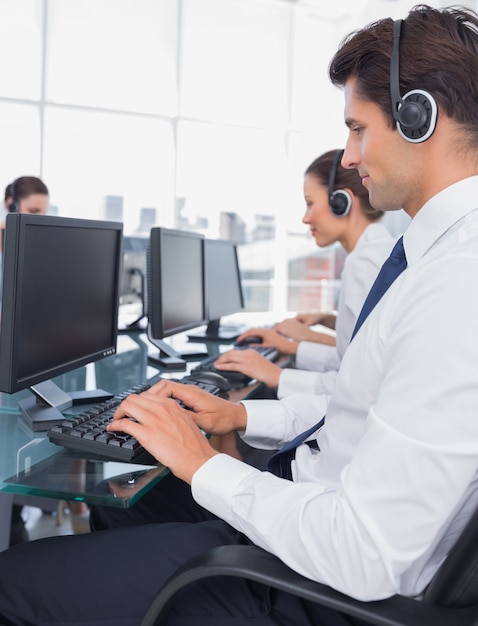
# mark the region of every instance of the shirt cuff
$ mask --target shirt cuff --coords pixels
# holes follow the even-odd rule
[[[283,445],[285,433],[288,431],[289,425],[288,414],[283,405],[277,400],[270,400],[262,399],[258,400],[241,401],[247,412],[247,423],[245,432],[241,435],[244,441],[256,448],[274,450]]]
[[[192,480],[191,487],[194,500],[200,505],[227,522],[233,523],[232,513],[234,496],[243,481],[255,474],[260,474],[260,471],[228,455],[220,453],[211,458],[196,471]]]

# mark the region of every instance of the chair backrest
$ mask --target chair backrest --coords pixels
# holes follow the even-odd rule
[[[423,600],[427,603],[448,607],[465,607],[478,603],[478,508],[477,508],[453,547],[432,580],[425,592]]]

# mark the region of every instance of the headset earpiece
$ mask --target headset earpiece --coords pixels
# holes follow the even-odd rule
[[[10,195],[12,199],[7,208],[10,213],[14,213],[19,211],[19,205],[18,200],[16,196],[16,189],[15,185],[16,181],[15,179],[11,184],[10,187]]]
[[[344,151],[339,149],[336,153],[332,167],[330,171],[328,187],[329,205],[331,212],[338,217],[345,217],[350,211],[352,204],[352,199],[351,195],[347,190],[343,189],[334,190],[335,179],[338,165],[343,155]]]
[[[347,190],[341,189],[333,192],[329,200],[330,207],[333,214],[338,217],[343,217],[347,215],[350,211],[352,203],[351,195]]]
[[[402,98],[400,94],[399,81],[399,45],[402,20],[395,20],[393,27],[393,45],[390,66],[390,86],[393,116],[396,121],[398,131],[405,140],[414,143],[424,142],[432,135],[436,127],[438,112],[438,108],[434,97],[429,93],[420,89],[411,90]]]

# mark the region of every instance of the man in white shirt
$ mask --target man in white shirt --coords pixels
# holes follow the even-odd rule
[[[412,220],[403,240],[408,266],[380,300],[356,334],[344,356],[324,426],[315,437],[321,452],[300,444],[291,465],[292,481],[253,468],[213,450],[195,423],[218,435],[239,429],[250,442],[279,446],[301,430],[298,422],[291,427],[266,412],[250,413],[246,406],[212,397],[188,386],[162,381],[153,391],[126,399],[115,416],[114,429],[130,432],[173,472],[164,504],[164,518],[178,523],[152,524],[32,542],[0,553],[0,615],[9,624],[91,624],[132,626],[139,623],[152,597],[166,576],[189,557],[217,544],[254,542],[277,555],[297,571],[362,600],[379,599],[398,593],[419,597],[478,502],[478,384],[478,293],[472,282],[478,273],[478,15],[464,10],[420,8],[411,11],[403,23],[400,59],[405,71],[400,74],[400,94],[420,88],[419,98],[435,99],[438,105],[428,104],[422,121],[414,103],[397,130],[390,108],[390,64],[394,23],[384,19],[346,39],[332,60],[330,71],[334,83],[345,87],[345,121],[350,131],[342,164],[358,169],[373,204],[389,211],[403,207]],[[250,624],[315,624],[341,625],[348,623],[340,614],[309,607],[288,595],[221,579],[188,588],[173,606],[173,624]],[[193,491],[188,510],[179,508],[176,499],[186,506],[188,483]],[[192,410],[183,410],[169,395],[182,399]],[[81,580],[81,598],[71,592]],[[397,115],[396,99],[392,99],[392,111]],[[65,575],[66,557],[72,565]]]

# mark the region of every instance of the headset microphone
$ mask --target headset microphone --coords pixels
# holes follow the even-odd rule
[[[397,128],[403,138],[412,143],[424,142],[432,135],[436,127],[438,112],[436,101],[430,93],[420,89],[411,90],[401,98],[399,84],[399,45],[402,20],[396,20],[393,25],[393,44],[390,68],[390,86],[393,116],[396,121]]]
[[[352,204],[352,198],[349,192],[344,189],[333,190],[338,166],[341,159],[344,153],[344,150],[337,150],[329,175],[328,187],[329,205],[330,209],[333,214],[338,217],[345,217],[350,211]]]

